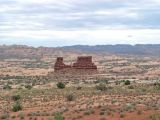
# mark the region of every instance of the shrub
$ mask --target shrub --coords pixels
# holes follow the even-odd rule
[[[129,87],[128,85],[128,89],[134,89],[134,86],[130,85]]]
[[[15,119],[17,117],[14,115],[10,117],[13,119]]]
[[[156,89],[159,90],[160,90],[160,82],[158,82],[154,84]]]
[[[85,110],[84,115],[90,115],[91,114],[90,111],[86,111]]]
[[[56,113],[54,117],[54,120],[64,120],[64,118],[60,113]]]
[[[57,86],[59,89],[64,89],[65,88],[65,84],[61,82],[59,82],[58,81]]]
[[[0,119],[3,119],[1,120],[5,119],[5,120],[9,118],[9,114],[7,113],[5,113],[1,115]]]
[[[5,86],[4,84],[3,89],[8,90],[12,89],[12,87],[8,84],[6,85]]]
[[[97,91],[98,90],[105,91],[106,89],[106,85],[102,83],[100,83],[100,84],[96,86]]]
[[[77,90],[81,90],[82,88],[83,87],[79,86],[78,85]]]
[[[20,95],[13,95],[12,98],[13,101],[17,101],[21,98]]]
[[[125,80],[127,81],[124,81],[125,86],[126,85],[130,85],[130,81],[129,80]]]
[[[71,93],[66,96],[66,97],[68,101],[73,101],[75,99],[75,95],[74,97],[73,93]]]
[[[143,114],[142,113],[142,111],[138,110],[137,113],[139,115]]]
[[[121,83],[121,81],[115,81],[116,86],[117,85],[120,85]]]
[[[124,118],[125,116],[122,112],[120,115],[120,118]]]
[[[103,117],[101,118],[99,119],[101,120],[105,120],[107,119]]]
[[[25,85],[25,88],[29,90],[33,89],[32,88],[32,86],[30,85]]]
[[[103,115],[106,113],[104,111],[99,111],[101,112],[98,114]]]
[[[22,105],[18,102],[17,102],[13,105],[12,110],[14,112],[16,112],[22,110]]]
[[[158,120],[160,120],[160,112],[158,115]]]
[[[23,113],[21,113],[17,116],[21,119],[19,120],[24,120],[25,118],[25,114]]]
[[[151,120],[156,120],[156,119],[155,115],[151,115]]]
[[[125,104],[123,107],[125,108],[122,108],[126,111],[128,111],[134,108],[134,105],[133,105],[129,103]]]

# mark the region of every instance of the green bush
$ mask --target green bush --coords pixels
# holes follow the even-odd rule
[[[151,115],[151,120],[156,120],[156,119],[155,115]]]
[[[22,110],[22,105],[18,102],[17,102],[13,105],[12,110],[14,112],[16,112]]]
[[[57,86],[59,89],[64,89],[65,88],[65,84],[61,82],[59,82],[58,81]]]
[[[130,85],[131,84],[129,80],[125,80],[127,81],[124,81],[125,86],[126,85]]]
[[[21,99],[20,95],[13,95],[12,98],[13,101],[17,101]]]
[[[25,88],[29,90],[33,89],[32,88],[32,86],[30,85],[25,85]]]
[[[54,116],[54,120],[64,120],[64,118],[60,113],[56,113]]]
[[[158,82],[154,84],[156,89],[159,90],[160,90],[160,82]]]

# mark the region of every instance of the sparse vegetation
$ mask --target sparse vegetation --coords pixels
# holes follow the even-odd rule
[[[56,113],[54,119],[55,120],[64,120],[64,118],[60,113]]]
[[[17,102],[13,105],[12,110],[13,112],[17,112],[21,110],[22,110],[22,105],[18,102]]]
[[[66,97],[68,101],[72,101],[75,100],[75,95],[72,93],[70,93],[66,95]]]
[[[105,84],[104,83],[100,83],[100,84],[96,86],[97,91],[98,90],[105,91],[107,88]]]
[[[129,80],[125,80],[127,81],[124,81],[125,86],[126,85],[130,85],[131,84]]]
[[[0,119],[3,120],[9,119],[9,114],[7,113],[5,113],[1,115]]]
[[[59,82],[58,81],[57,86],[59,89],[64,89],[65,88],[65,84],[61,82]]]
[[[21,99],[20,95],[13,95],[12,98],[13,101],[17,101]]]
[[[155,115],[151,115],[151,120],[156,120],[156,119]]]
[[[32,85],[27,84],[26,86],[25,84],[25,88],[29,90],[33,89],[32,88]]]
[[[85,120],[92,119],[96,120],[125,119],[133,118],[135,120],[151,120],[153,119],[160,120],[159,107],[159,101],[160,79],[159,75],[160,71],[159,58],[141,57],[129,56],[107,55],[99,53],[93,54],[95,62],[98,67],[98,72],[93,74],[87,73],[80,73],[76,74],[74,70],[72,74],[65,71],[61,74],[53,72],[52,64],[56,57],[58,52],[50,48],[45,49],[40,47],[35,49],[32,51],[33,48],[25,48],[26,53],[29,51],[29,55],[24,53],[22,58],[17,54],[18,57],[10,55],[5,59],[1,55],[0,64],[1,62],[0,71],[1,72],[0,79],[0,120],[38,120]],[[73,54],[67,51],[64,55],[62,50],[62,55],[65,56],[66,64],[70,63],[72,57],[78,56],[78,54],[72,51]],[[151,117],[152,113],[154,117]],[[87,55],[91,54],[85,53]],[[48,50],[48,52],[44,51]]]
[[[11,90],[13,88],[8,84],[6,85],[4,85],[3,89],[6,90]]]

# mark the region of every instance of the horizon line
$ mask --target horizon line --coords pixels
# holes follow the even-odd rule
[[[44,45],[41,46],[37,46],[24,44],[0,44],[0,48],[2,46],[8,46],[6,47],[15,46],[22,46],[31,47],[38,48],[42,47],[47,48],[61,48],[66,47],[81,46],[87,46],[91,47],[100,46],[115,46],[122,45],[123,46],[127,45],[131,46],[144,45],[160,45],[160,43],[157,44],[157,43],[152,44],[154,43],[150,44],[152,43],[148,44],[143,44],[139,43],[141,44],[103,44],[89,45],[85,44],[87,45],[83,44],[79,44],[71,45],[67,45],[57,46],[59,45],[55,46],[44,46],[46,45],[42,46]]]

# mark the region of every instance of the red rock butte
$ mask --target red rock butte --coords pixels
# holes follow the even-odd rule
[[[54,66],[54,70],[56,71],[67,70],[65,69],[69,70],[67,69],[75,70],[73,69],[78,70],[88,70],[92,71],[93,70],[97,70],[97,66],[92,62],[92,56],[80,56],[82,57],[78,57],[76,62],[74,63],[72,64],[74,65],[68,65],[64,64],[63,59],[63,57],[57,57],[57,59]]]

